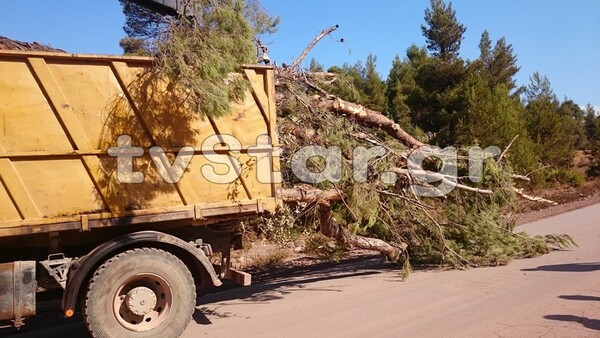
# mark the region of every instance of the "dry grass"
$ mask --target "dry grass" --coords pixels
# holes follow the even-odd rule
[[[280,249],[275,249],[275,250],[262,253],[251,256],[249,264],[245,266],[245,269],[264,271],[273,268],[280,267],[290,255],[286,250]]]

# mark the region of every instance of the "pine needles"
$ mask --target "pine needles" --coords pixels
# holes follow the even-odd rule
[[[185,89],[189,95],[188,102],[192,110],[203,116],[214,117],[230,114],[230,100],[242,100],[248,83],[240,76],[231,76],[242,64],[252,62],[254,57],[254,31],[245,17],[245,1],[233,0],[210,1],[206,0],[194,0],[195,17],[182,16],[177,20],[173,20],[169,26],[167,38],[158,42],[158,69],[173,82]]]

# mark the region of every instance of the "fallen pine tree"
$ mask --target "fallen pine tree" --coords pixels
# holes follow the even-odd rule
[[[515,186],[515,178],[524,177],[513,172],[504,158],[511,145],[498,156],[483,161],[483,180],[478,183],[469,182],[467,173],[468,159],[466,151],[457,156],[458,177],[447,177],[436,170],[436,161],[428,158],[421,169],[411,168],[411,156],[428,146],[405,131],[395,122],[382,113],[332,95],[325,88],[336,81],[334,75],[321,73],[313,74],[298,68],[286,67],[277,71],[279,122],[280,139],[284,149],[283,166],[286,189],[281,190],[281,196],[286,203],[295,204],[301,203],[317,215],[322,233],[337,240],[346,247],[380,251],[392,260],[412,260],[423,263],[434,263],[460,267],[504,264],[514,258],[529,257],[546,253],[553,249],[567,247],[574,244],[569,235],[530,236],[524,233],[515,233],[514,229],[519,211],[517,198],[553,204],[554,202],[526,194]],[[291,157],[306,145],[337,146],[342,149],[342,160],[345,169],[352,168],[354,148],[380,146],[386,149],[386,153],[370,160],[367,182],[354,182],[351,174],[345,173],[340,181],[335,183],[323,182],[310,189],[291,172]],[[451,185],[453,191],[440,197],[420,197],[411,189],[416,183],[432,189],[441,184]],[[314,171],[325,170],[325,165],[317,158],[308,158]],[[380,173],[396,174],[395,184],[389,184],[382,182]],[[306,47],[311,49],[321,38],[335,30],[329,27]],[[301,60],[295,60],[292,65],[299,65]],[[306,49],[300,57],[308,55]]]

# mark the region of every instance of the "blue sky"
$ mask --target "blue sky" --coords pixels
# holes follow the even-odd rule
[[[582,105],[590,103],[600,109],[600,0],[488,0],[484,1],[456,0],[453,5],[459,19],[467,28],[461,50],[462,57],[473,59],[478,55],[477,45],[482,31],[487,28],[493,40],[504,36],[513,47],[518,57],[521,69],[517,76],[518,84],[527,84],[530,75],[536,70],[548,76],[559,99],[567,97]],[[271,14],[280,16],[282,21],[278,32],[264,40],[270,42],[270,57],[279,63],[292,61],[321,29],[338,23],[341,27],[333,36],[346,39],[343,45],[327,37],[315,48],[304,64],[314,57],[326,66],[363,61],[370,52],[378,57],[377,68],[385,79],[395,54],[403,56],[407,47],[414,43],[420,46],[426,45],[420,29],[429,0],[382,0],[374,1],[340,0],[302,1],[262,0],[263,4]],[[104,54],[119,54],[118,40],[125,35],[122,30],[124,19],[118,0],[0,0],[0,35],[20,40],[43,42],[70,52]]]

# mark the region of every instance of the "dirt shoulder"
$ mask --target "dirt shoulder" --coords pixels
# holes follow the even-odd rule
[[[600,203],[600,180],[589,181],[579,187],[559,187],[546,189],[532,194],[543,197],[557,202],[559,205],[552,206],[547,204],[526,201],[523,205],[523,212],[518,220],[518,225],[522,225],[564,213],[586,207],[595,204]]]

